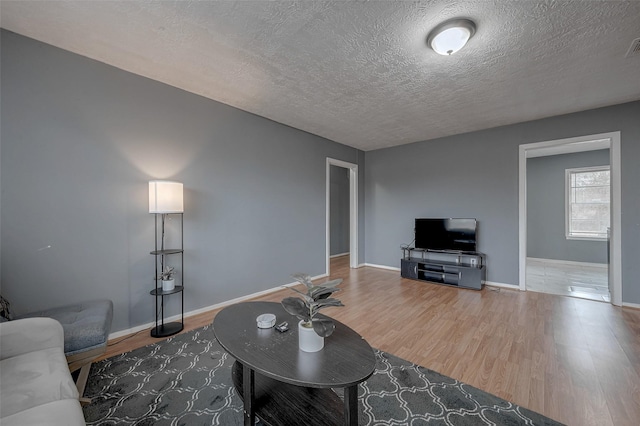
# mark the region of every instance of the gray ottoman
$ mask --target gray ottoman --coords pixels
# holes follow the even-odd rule
[[[61,323],[64,333],[64,351],[71,372],[81,369],[76,383],[80,396],[82,397],[92,361],[105,352],[110,331],[113,314],[113,304],[111,300],[96,300],[88,302],[65,306],[16,316],[15,319],[39,317],[45,317],[52,318]]]

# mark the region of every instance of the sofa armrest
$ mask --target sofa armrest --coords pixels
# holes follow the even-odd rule
[[[27,318],[6,322],[0,323],[0,359],[4,359],[42,349],[57,347],[64,348],[64,339],[63,328],[59,322],[50,318]]]

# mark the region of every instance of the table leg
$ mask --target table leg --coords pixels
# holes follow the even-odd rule
[[[344,412],[345,416],[345,425],[350,426],[358,426],[358,385],[354,385],[349,387],[345,388],[344,393],[344,400],[345,408]]]
[[[254,426],[255,422],[255,409],[254,405],[255,393],[255,372],[249,367],[243,364],[243,382],[244,416],[244,426]]]

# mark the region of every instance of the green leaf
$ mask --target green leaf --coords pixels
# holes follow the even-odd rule
[[[331,306],[344,306],[340,300],[332,298],[327,298],[329,299],[324,299],[321,301],[315,303],[315,305],[319,308],[321,308]]]
[[[283,299],[281,303],[284,309],[289,313],[296,316],[301,320],[305,321],[309,321],[311,319],[309,310],[307,306],[302,299],[295,297],[290,297]]]
[[[323,337],[327,337],[331,335],[335,329],[335,325],[332,320],[328,319],[313,319],[312,323],[314,330],[319,336]]]
[[[336,279],[315,285],[312,283],[311,278],[308,274],[300,273],[296,273],[291,276],[300,283],[305,285],[307,289],[306,293],[292,287],[287,287],[299,294],[303,299],[296,298],[292,297],[284,299],[282,302],[283,307],[291,314],[296,316],[300,319],[306,321],[312,320],[319,310],[325,307],[332,306],[345,306],[337,299],[330,297],[333,293],[340,290],[337,286],[344,280]]]
[[[328,288],[320,287],[316,286],[309,290],[309,294],[311,298],[315,300],[322,299],[327,297],[334,292],[341,290],[342,289],[336,288]]]
[[[336,299],[324,299],[324,300],[312,303],[311,306],[312,311],[311,313],[312,317],[316,315],[319,310],[330,306],[344,306],[341,301],[340,301]]]
[[[287,287],[291,290],[298,293],[309,303],[313,302],[313,298],[306,293],[304,292],[302,292],[292,287]]]
[[[308,274],[300,273],[296,273],[291,275],[295,280],[303,284],[308,288],[314,287],[313,286],[313,282],[312,284],[311,278]]]

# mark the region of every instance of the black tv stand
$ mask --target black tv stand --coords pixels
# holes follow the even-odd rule
[[[486,276],[485,255],[477,252],[434,250],[420,249],[406,247],[401,247],[403,254],[401,261],[401,276],[405,278],[442,284],[470,289],[481,290]]]
[[[410,248],[411,251],[423,251],[429,253],[442,253],[454,255],[476,255],[479,253],[475,252],[458,250],[444,250],[424,249],[420,249]]]

